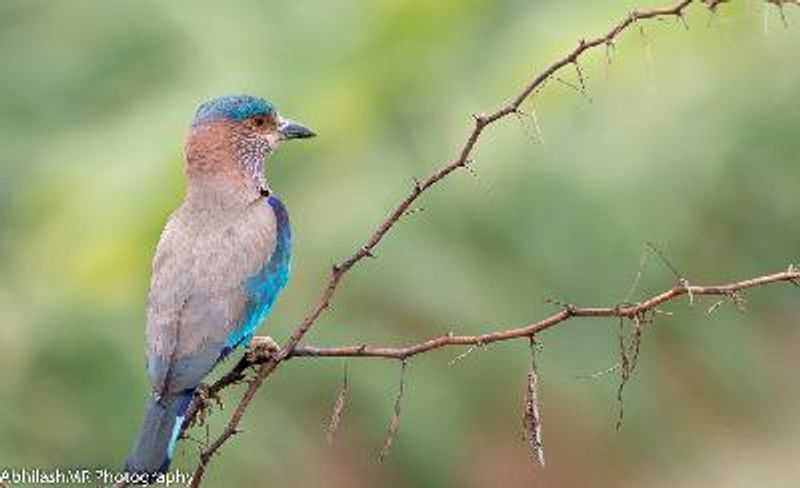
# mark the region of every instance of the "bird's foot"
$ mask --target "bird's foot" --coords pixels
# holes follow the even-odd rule
[[[281,351],[281,348],[275,340],[268,336],[254,336],[251,340],[247,347],[247,357],[249,361],[253,363],[268,359]]]
[[[191,418],[191,423],[187,426],[203,425],[210,414],[214,405],[222,409],[223,405],[222,400],[217,391],[205,383],[200,383],[197,388],[194,396],[195,408],[195,414]]]

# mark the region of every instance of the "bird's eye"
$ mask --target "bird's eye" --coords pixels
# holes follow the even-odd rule
[[[257,127],[263,127],[265,124],[266,123],[265,118],[261,117],[255,117],[253,120],[254,125]]]

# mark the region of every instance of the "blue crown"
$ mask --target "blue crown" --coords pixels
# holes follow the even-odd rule
[[[226,96],[215,98],[201,105],[196,112],[192,125],[194,126],[215,120],[224,119],[240,122],[256,115],[272,115],[275,111],[272,105],[264,99],[246,95],[238,95],[234,96]]]

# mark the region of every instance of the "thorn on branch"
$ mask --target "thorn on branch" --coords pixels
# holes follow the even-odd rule
[[[367,246],[361,246],[363,247],[359,250],[363,256],[368,257],[374,259],[376,258],[376,256],[371,249]]]
[[[482,128],[484,126],[488,123],[488,118],[486,114],[485,113],[481,113],[479,114],[472,114],[472,116],[475,122],[476,127]]]
[[[554,298],[547,298],[544,303],[555,305],[563,309],[564,312],[566,312],[568,316],[572,316],[576,313],[577,307],[573,304],[562,302]]]
[[[405,386],[405,380],[407,365],[407,361],[403,359],[401,367],[399,387],[398,393],[395,402],[392,416],[390,422],[379,456],[379,461],[383,462],[389,454],[397,434],[400,424],[402,402]]]
[[[418,194],[422,192],[422,184],[418,177],[413,177],[413,184],[414,182],[413,193]]]
[[[470,159],[466,159],[462,162],[461,166],[466,169],[468,173],[474,177],[477,177],[477,173],[475,169],[473,167],[474,160]]]
[[[342,417],[344,410],[349,389],[348,380],[348,373],[347,364],[345,361],[342,383],[337,395],[332,412],[326,434],[326,437],[328,445],[332,445]]]
[[[404,218],[405,217],[411,217],[419,213],[424,211],[424,207],[415,207],[407,210],[403,213]]]
[[[703,2],[710,11],[714,12],[718,6],[724,3],[726,3],[730,0],[703,0]]]
[[[527,377],[522,418],[523,432],[523,438],[528,444],[539,465],[543,468],[545,465],[544,448],[542,440],[542,423],[540,407],[540,397],[538,373],[535,357],[538,350],[538,344],[534,336],[530,336],[530,351],[531,357]]]
[[[679,279],[679,283],[686,291],[688,295],[689,299],[689,307],[693,306],[694,302],[694,296],[691,285],[690,284],[686,278],[682,277],[680,278]]]

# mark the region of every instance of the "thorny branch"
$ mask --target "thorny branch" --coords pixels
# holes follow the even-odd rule
[[[310,356],[317,357],[379,357],[404,361],[413,356],[448,346],[476,346],[523,337],[531,338],[543,330],[577,317],[615,317],[634,320],[657,306],[681,296],[712,295],[734,297],[739,290],[779,282],[800,282],[800,271],[793,267],[786,271],[729,284],[712,286],[691,286],[685,281],[662,293],[637,304],[600,308],[584,308],[566,304],[561,311],[546,318],[521,327],[480,335],[456,335],[451,333],[406,347],[376,347],[364,345],[326,348],[300,345],[301,341],[329,306],[344,276],[355,266],[366,258],[374,256],[374,250],[400,219],[407,215],[422,194],[457,170],[467,169],[478,140],[487,128],[510,115],[522,116],[521,105],[563,68],[571,66],[577,71],[581,92],[586,93],[583,73],[578,63],[581,56],[588,51],[598,47],[612,48],[615,39],[624,31],[633,25],[651,19],[675,18],[683,22],[684,13],[693,0],[680,0],[674,6],[632,11],[604,35],[579,41],[576,46],[533,78],[518,94],[494,112],[473,115],[473,127],[454,159],[441,165],[425,178],[415,181],[409,192],[391,211],[361,247],[350,256],[332,267],[326,284],[319,298],[279,352],[257,358],[245,355],[236,365],[214,384],[201,390],[187,415],[184,429],[201,420],[206,406],[212,401],[219,401],[218,392],[232,384],[246,382],[248,386],[223,431],[199,453],[199,461],[194,473],[191,486],[200,486],[209,463],[216,452],[235,434],[239,432],[239,424],[262,384],[278,367],[291,358]],[[726,0],[703,0],[705,6],[713,11]],[[798,0],[765,0],[782,8],[784,4],[794,3]],[[395,412],[399,415],[399,395]]]
[[[638,321],[648,312],[656,312],[661,305],[690,293],[696,296],[717,296],[731,298],[741,291],[774,283],[800,282],[800,268],[791,265],[787,270],[754,278],[725,284],[704,286],[692,285],[688,287],[679,284],[661,293],[635,304],[606,307],[580,307],[569,304],[563,305],[559,311],[545,318],[520,327],[476,335],[459,335],[447,333],[413,345],[398,347],[369,346],[365,344],[336,347],[299,346],[291,353],[290,358],[303,357],[370,357],[405,361],[414,356],[447,347],[458,346],[486,346],[492,343],[532,337],[545,330],[572,319],[586,317],[593,318],[606,317]],[[625,346],[629,361],[634,361],[636,357],[635,344]],[[222,377],[212,388],[228,386],[233,383]],[[254,364],[246,362],[235,367],[247,369]],[[259,361],[268,361],[271,359],[259,359]]]

